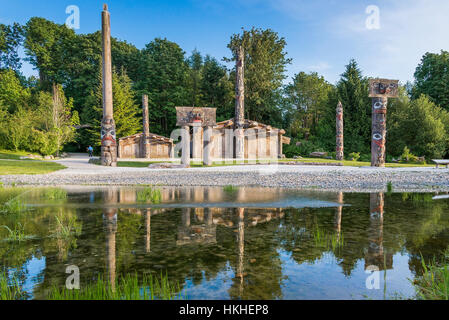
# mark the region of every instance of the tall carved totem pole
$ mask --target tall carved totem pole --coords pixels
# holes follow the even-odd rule
[[[244,159],[244,121],[245,123],[244,114],[244,49],[240,46],[237,51],[236,70],[236,92],[235,113],[234,124],[235,146],[235,159]]]
[[[369,85],[370,91],[370,96],[372,99],[372,125],[371,166],[376,167],[385,167],[386,147],[386,121],[388,98],[398,98],[398,80],[378,79],[370,79]]]
[[[115,123],[113,117],[113,103],[112,80],[111,44],[110,17],[107,5],[104,3],[102,14],[102,43],[103,53],[102,57],[103,63],[102,67],[103,71],[103,118],[101,124],[101,164],[105,166],[117,166],[117,147],[115,127]]]
[[[150,135],[149,128],[149,120],[148,99],[148,95],[143,95],[142,98],[142,103],[143,123],[143,153],[144,158],[150,158],[150,138],[149,133]]]
[[[339,100],[339,102],[336,109],[336,160],[340,161],[344,160],[344,132],[343,111],[343,107],[341,102]]]

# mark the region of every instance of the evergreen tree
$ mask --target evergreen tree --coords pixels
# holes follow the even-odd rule
[[[368,93],[368,79],[363,77],[361,72],[355,60],[351,60],[347,66],[345,71],[341,76],[341,78],[336,87],[336,98],[330,100],[330,110],[334,110],[332,114],[335,122],[335,110],[338,100],[342,103],[344,111],[344,142],[345,154],[356,152],[363,154],[370,153],[371,145],[371,113],[372,103]],[[334,131],[335,133],[335,124]]]
[[[118,74],[114,68],[112,77],[113,99],[113,113],[116,129],[116,139],[127,136],[132,135],[142,130],[142,126],[140,108],[134,99],[134,94],[132,88],[132,84],[124,69]],[[99,82],[95,91],[92,91],[88,99],[89,104],[84,109],[80,117],[83,123],[88,123],[90,126],[83,135],[84,142],[83,147],[90,145],[98,147],[101,145],[100,136],[101,123],[103,111],[102,102],[102,83],[101,76],[98,76]]]

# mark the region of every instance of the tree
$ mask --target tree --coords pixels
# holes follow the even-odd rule
[[[140,94],[146,93],[149,97],[149,102],[150,128],[152,132],[165,135],[169,135],[171,130],[176,127],[176,115],[175,106],[187,105],[192,101],[189,101],[188,78],[189,67],[184,58],[184,51],[177,44],[166,39],[156,38],[142,50],[141,71],[135,87]]]
[[[363,154],[369,153],[371,144],[371,98],[368,97],[368,79],[363,76],[355,60],[350,61],[336,86],[336,94],[333,98],[329,100],[330,105],[329,108],[330,117],[334,119],[334,133],[335,131],[335,111],[338,101],[341,101],[344,111],[344,140],[345,154],[356,152]]]
[[[291,120],[290,127],[290,132],[294,137],[303,136],[307,139],[310,133],[314,135],[316,132],[316,128],[326,110],[326,105],[328,102],[328,97],[332,86],[321,76],[320,76],[315,72],[308,74],[301,72],[293,77],[293,83],[286,86],[285,91],[287,102],[287,111]]]
[[[449,132],[449,113],[434,103],[426,95],[421,95],[418,99],[410,101],[406,94],[402,88],[400,97],[391,103],[389,110],[389,118],[387,119],[388,135],[387,149],[390,154],[397,156],[401,154],[405,147],[408,147],[412,153],[420,156],[424,156],[428,159],[443,157],[448,152],[449,148],[448,140],[447,136]]]
[[[223,121],[232,118],[234,115],[234,100],[235,98],[233,81],[230,78],[225,66],[219,64],[216,59],[208,55],[205,56],[200,84],[201,96],[201,106],[205,107],[216,108],[217,110],[217,121]]]
[[[191,101],[190,105],[193,106],[199,107],[202,95],[202,93],[200,90],[200,85],[202,77],[203,59],[199,51],[195,49],[192,54],[187,61],[189,66],[189,82]]]
[[[116,139],[134,134],[142,130],[142,126],[139,105],[135,102],[133,92],[131,88],[132,84],[124,69],[118,74],[114,68],[112,77],[113,93],[113,99],[114,119],[116,127]],[[101,145],[100,136],[100,130],[103,111],[102,104],[102,79],[99,75],[96,90],[91,92],[88,100],[90,103],[85,108],[81,117],[84,123],[90,123],[91,127],[88,131],[89,137],[84,136],[85,140],[83,146],[90,144],[98,147]]]
[[[27,104],[31,94],[30,90],[23,87],[18,76],[16,72],[10,69],[5,70],[0,70],[0,103],[11,113],[15,112],[21,106]]]
[[[279,105],[282,95],[281,91],[287,64],[291,63],[291,59],[287,58],[287,53],[285,52],[286,42],[284,38],[278,36],[278,34],[270,29],[263,30],[254,28],[248,31],[244,30],[242,34],[234,34],[228,46],[233,55],[231,59],[227,58],[225,61],[235,61],[237,57],[237,49],[242,45],[245,55],[245,108],[246,118],[275,125],[279,125],[282,121]]]
[[[413,90],[413,98],[415,99],[419,98],[422,94],[428,95],[431,101],[449,111],[449,52],[442,50],[440,54],[426,53],[423,57],[414,74],[415,80],[415,86]]]
[[[14,25],[8,25],[0,24],[0,69],[11,69],[17,72],[21,67],[21,63],[20,58],[18,54],[18,49],[22,43],[23,39],[23,27],[17,23],[12,24]]]

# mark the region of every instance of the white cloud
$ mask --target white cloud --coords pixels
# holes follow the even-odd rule
[[[353,50],[358,53],[358,59],[366,75],[397,78],[403,81],[412,80],[414,71],[422,56],[427,52],[439,52],[443,50],[449,50],[449,38],[448,34],[449,26],[449,1],[445,0],[385,0],[378,3],[380,10],[380,30],[369,30],[364,28],[367,15],[363,12],[359,13],[355,12],[340,16],[333,21],[333,29],[340,38]]]

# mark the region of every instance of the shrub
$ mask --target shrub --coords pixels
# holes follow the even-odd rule
[[[349,156],[350,160],[353,161],[358,161],[360,159],[360,155],[359,151],[358,153],[352,152],[354,153],[350,153]]]

